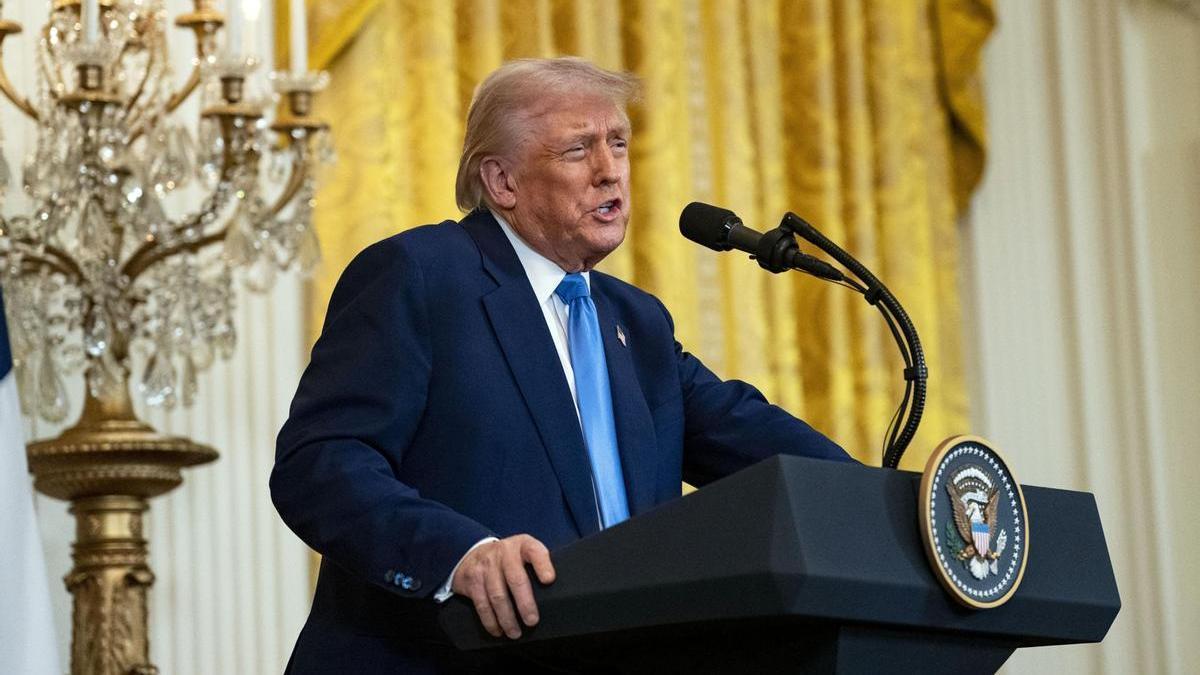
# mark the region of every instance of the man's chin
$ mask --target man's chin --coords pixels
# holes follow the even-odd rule
[[[589,240],[589,249],[591,253],[587,258],[585,262],[586,269],[590,270],[597,264],[618,248],[624,240],[627,231],[623,224],[620,224],[619,233],[615,232],[605,234],[611,234],[611,236]]]

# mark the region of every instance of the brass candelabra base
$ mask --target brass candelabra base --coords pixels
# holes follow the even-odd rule
[[[152,675],[158,672],[149,660],[147,592],[155,578],[147,563],[148,548],[142,524],[148,498],[168,492],[182,483],[181,469],[215,460],[218,452],[186,439],[161,435],[132,415],[127,397],[106,402],[89,397],[79,422],[56,438],[28,445],[29,468],[35,477],[35,487],[44,494],[71,502],[70,511],[76,518],[76,539],[73,545],[73,567],[64,580],[73,600],[71,675]]]

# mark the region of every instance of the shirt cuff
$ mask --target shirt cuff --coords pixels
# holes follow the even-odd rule
[[[445,582],[434,595],[433,599],[440,604],[444,602],[455,594],[451,589],[454,576],[462,562],[474,549],[484,544],[499,541],[498,537],[485,537],[470,547],[463,555],[451,571]]]

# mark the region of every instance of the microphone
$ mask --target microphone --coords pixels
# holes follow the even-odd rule
[[[743,225],[742,221],[732,211],[700,202],[692,202],[683,209],[680,218],[680,231],[686,238],[716,251],[727,251],[733,248],[749,252],[753,252],[763,234]]]
[[[740,218],[732,211],[700,202],[692,202],[682,210],[680,218],[680,232],[690,240],[717,251],[727,251],[735,248],[748,253],[765,269],[774,273],[795,269],[830,281],[842,281],[845,277],[839,270],[819,259],[801,252],[789,229],[778,228],[764,234],[744,225]]]

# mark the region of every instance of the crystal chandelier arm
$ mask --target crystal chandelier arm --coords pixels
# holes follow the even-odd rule
[[[268,209],[264,210],[260,221],[268,220],[277,216],[296,196],[302,186],[308,173],[307,162],[303,160],[303,150],[292,165],[285,186],[280,194]]]
[[[173,93],[166,105],[165,111],[168,113],[172,112],[180,106],[197,88],[201,81],[202,76],[200,63],[203,63],[204,55],[201,55],[197,63],[194,67],[188,79],[185,83],[182,88]]]
[[[180,88],[172,93],[165,104],[160,116],[164,116],[173,112],[195,92],[202,81],[204,65],[210,58],[210,43],[206,38],[224,23],[223,17],[209,6],[207,2],[197,0],[194,12],[181,16],[176,22],[179,26],[193,29],[196,42],[196,59],[188,78]],[[133,142],[146,131],[147,126],[144,122],[138,124],[129,137],[129,142]],[[145,78],[126,109],[132,110],[134,103],[141,94],[145,84]],[[147,79],[151,68],[147,67]]]
[[[28,99],[16,92],[5,71],[2,62],[0,62],[0,89],[4,94],[18,109],[35,122],[39,120],[39,114]]]
[[[38,246],[43,253],[34,253],[29,249],[34,249],[35,245],[27,239],[16,239],[16,243],[21,244],[24,249],[21,254],[22,267],[28,269],[37,269],[43,267],[47,267],[62,274],[78,285],[83,282],[83,274],[77,263],[62,250],[57,247],[50,245]]]
[[[176,91],[172,93],[158,117],[163,117],[173,112],[195,92],[202,80],[203,69],[201,65],[207,57],[202,41],[197,46],[197,61],[183,86]],[[126,106],[127,114],[131,113],[137,101],[144,91],[151,69],[148,67],[143,78],[134,94]],[[144,121],[139,121],[129,136],[127,142],[131,143],[144,134],[149,125]]]
[[[145,119],[144,108],[140,109],[135,106],[144,91],[144,87],[149,78],[150,68],[147,68],[138,88],[127,104],[125,113],[126,123],[133,128],[127,138],[126,143],[131,144],[144,134],[150,122],[165,116],[165,112],[156,114],[149,120]]]
[[[127,136],[126,143],[131,144],[144,133],[150,126],[168,115],[174,110],[174,106],[164,107],[160,106],[158,110],[152,110],[156,102],[152,100],[146,105],[139,107],[139,103],[145,93],[147,84],[154,78],[163,78],[170,72],[159,64],[162,53],[155,49],[150,49],[148,55],[147,63],[142,70],[142,76],[137,87],[125,105],[124,116],[127,128],[133,129]]]
[[[128,279],[131,287],[140,275],[157,263],[173,256],[185,253],[195,253],[213,244],[223,241],[228,230],[228,225],[217,231],[200,237],[194,240],[163,247],[149,247],[144,246],[126,263],[123,273]]]
[[[131,285],[148,269],[156,263],[175,254],[187,251],[194,252],[223,239],[228,228],[226,226],[217,231],[183,243],[164,246],[157,240],[144,243],[132,254],[122,267],[121,273],[128,279]],[[221,194],[228,185],[231,167],[228,158],[223,166],[217,189],[208,198],[197,212],[188,216],[172,226],[171,231],[179,232],[191,227],[198,227],[204,214],[215,211],[220,208]]]
[[[23,113],[34,121],[38,121],[40,117],[36,109],[28,98],[20,95],[10,81],[4,66],[2,56],[4,39],[9,35],[19,33],[22,29],[21,25],[15,22],[0,20],[0,91]]]
[[[224,195],[229,187],[233,166],[233,158],[227,149],[222,158],[222,162],[216,188],[203,202],[199,209],[171,226],[170,231],[180,231],[189,227],[198,227],[204,214],[219,209],[225,199]],[[163,247],[158,239],[151,241],[146,241],[134,251],[122,266],[121,274],[127,278],[131,284],[152,265],[167,256],[175,253],[176,246]],[[206,235],[189,243],[195,243],[207,240],[211,235]],[[218,236],[223,237],[226,228],[221,228]]]
[[[122,267],[122,275],[126,277],[131,284],[135,281],[150,267],[161,260],[183,250],[198,250],[209,243],[208,239],[215,235],[218,239],[223,238],[226,227],[215,233],[206,235],[185,243],[168,246],[163,246],[156,241],[144,243],[134,252]],[[205,209],[201,209],[197,215],[184,219],[181,224],[176,226],[181,229],[189,224],[196,224],[200,219],[199,213],[203,213]],[[205,242],[194,248],[189,245]]]
[[[37,50],[36,68],[39,72],[41,80],[46,88],[47,95],[55,101],[59,100],[63,92],[69,91],[70,88],[63,74],[62,66],[54,56],[52,48],[47,45],[52,24],[48,23],[42,28],[42,40],[45,47]]]
[[[213,44],[210,39],[225,23],[223,15],[212,7],[210,0],[194,0],[194,11],[182,15],[176,19],[176,25],[182,28],[189,28],[193,31],[196,43],[196,60],[192,71],[184,85],[169,98],[165,109],[168,113],[172,112],[188,99],[202,81],[203,64],[209,61]]]
[[[122,274],[128,278],[130,285],[147,270],[158,262],[182,253],[195,253],[213,244],[223,242],[229,229],[227,225],[219,230],[192,240],[169,246],[160,246],[154,243],[143,244],[130,258],[123,267]],[[299,160],[293,166],[287,182],[279,197],[263,213],[261,220],[273,218],[294,199],[303,185],[307,172],[307,163]],[[175,228],[183,229],[189,226],[196,226],[201,214],[208,209],[202,209],[199,213],[183,220]]]
[[[148,55],[148,62],[142,72],[142,76],[137,87],[129,98],[125,105],[125,111],[127,117],[132,114],[137,103],[145,91],[146,85],[150,78],[156,64],[156,60],[157,52],[151,49]],[[124,56],[124,52],[128,50],[128,45],[123,49],[122,56]]]
[[[167,116],[186,100],[195,90],[201,81],[201,75],[200,66],[195,66],[187,82],[181,89],[173,94],[163,109],[156,115],[156,119]],[[134,129],[129,134],[127,143],[132,143],[144,134],[149,125],[146,120],[138,120]],[[144,78],[139,88],[127,106],[127,111],[131,111],[137,97],[141,95],[145,82]]]
[[[67,269],[51,259],[29,254],[27,254],[21,262],[21,270],[24,272],[35,272],[46,267],[69,278],[73,275]]]

